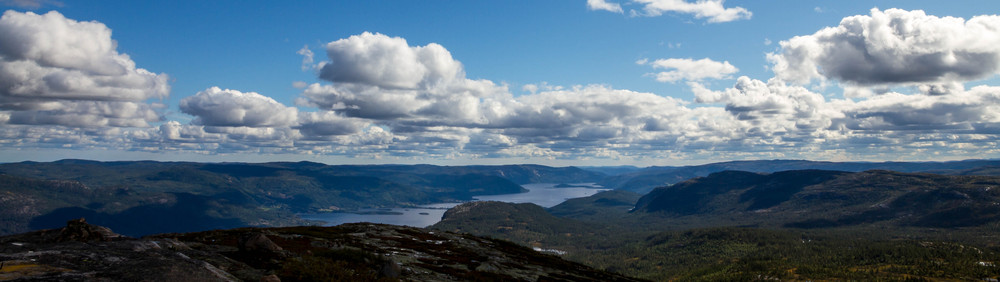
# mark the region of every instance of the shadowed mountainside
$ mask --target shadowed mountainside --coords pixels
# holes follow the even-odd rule
[[[759,160],[755,161],[737,161],[714,163],[702,165],[669,167],[650,167],[607,177],[598,183],[605,187],[618,190],[626,190],[644,194],[657,187],[678,183],[691,178],[707,176],[712,173],[729,170],[765,173],[794,170],[826,170],[856,172],[871,170],[888,170],[902,172],[924,172],[951,175],[989,175],[1000,176],[999,171],[995,169],[990,170],[985,168],[1000,166],[1000,161],[994,160],[974,160],[943,162],[834,162],[795,160]]]
[[[953,176],[917,173],[907,173],[879,170],[853,173],[815,170],[804,170],[762,174],[734,171],[721,172],[656,189],[639,200],[633,213],[661,216],[677,222],[703,222],[707,226],[749,224],[808,228],[871,224],[891,226],[950,227],[977,226],[1000,220],[1000,189],[1000,177],[986,176]]]
[[[624,216],[635,207],[636,202],[640,199],[641,195],[629,191],[617,190],[610,190],[595,194],[591,196],[571,199],[547,209],[550,214],[560,217],[595,222],[610,220],[616,220]]]

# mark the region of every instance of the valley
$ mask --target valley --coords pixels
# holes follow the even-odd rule
[[[1000,176],[992,176],[994,160],[932,163],[839,163],[792,161],[765,161],[712,164],[677,168],[558,168],[539,166],[331,166],[313,163],[219,163],[103,162],[68,160],[56,162],[0,164],[0,188],[4,235],[58,227],[77,217],[131,237],[199,232],[221,229],[306,226],[323,225],[322,215],[357,215],[363,221],[381,216],[395,220],[392,224],[416,226],[423,232],[444,232],[504,240],[589,267],[634,278],[653,280],[894,280],[915,279],[974,280],[1000,277],[1000,209]],[[648,193],[624,184],[603,190],[576,183],[657,183]],[[728,170],[739,167],[756,169],[750,171]],[[435,215],[421,209],[434,206]]]
[[[575,168],[556,168],[528,165],[448,167],[427,165],[407,166],[331,166],[315,163],[238,163],[100,162],[81,160],[66,160],[50,163],[23,162],[0,165],[0,212],[6,216],[0,222],[0,235],[61,226],[66,220],[85,217],[95,224],[109,227],[130,236],[249,226],[286,226],[315,224],[296,216],[301,213],[311,213],[419,206],[436,203],[470,201],[476,196],[519,193],[527,191],[518,184],[532,183],[559,183],[574,179],[595,183],[602,175]]]

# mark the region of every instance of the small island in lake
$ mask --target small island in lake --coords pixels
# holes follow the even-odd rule
[[[552,187],[557,188],[595,188],[594,186],[587,184],[573,184],[561,183],[554,186]]]

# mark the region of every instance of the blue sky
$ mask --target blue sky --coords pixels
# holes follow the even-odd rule
[[[980,28],[1000,21],[991,17],[1000,5],[994,1],[963,1],[960,5],[938,1],[682,1],[678,0],[592,1],[304,1],[293,3],[266,1],[53,1],[5,0],[0,43],[0,161],[49,160],[68,158],[233,161],[307,160],[331,163],[419,163],[454,164],[537,163],[555,165],[671,165],[742,159],[891,160],[935,160],[997,157],[999,95],[997,31]],[[859,38],[869,43],[858,52],[841,51]],[[877,36],[880,26],[895,30],[896,41]],[[105,88],[94,88],[78,81],[102,81]],[[76,23],[96,23],[85,29]]]

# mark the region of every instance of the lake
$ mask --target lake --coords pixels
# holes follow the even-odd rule
[[[353,212],[336,212],[299,215],[302,219],[323,221],[327,227],[347,223],[368,222],[419,227],[426,227],[438,223],[446,210],[461,203],[440,203],[417,207],[403,208],[371,209],[365,209]],[[477,201],[497,201],[515,203],[533,203],[546,208],[557,205],[568,199],[590,196],[599,192],[610,190],[593,184],[575,184],[567,188],[556,188],[557,184],[526,184],[521,186],[530,191],[527,192],[511,194],[480,196],[473,197]]]

